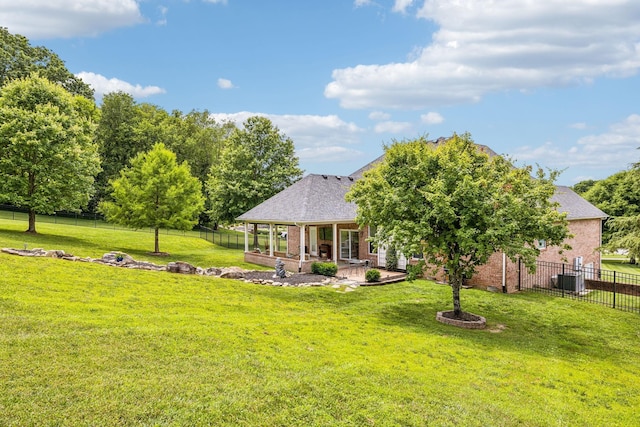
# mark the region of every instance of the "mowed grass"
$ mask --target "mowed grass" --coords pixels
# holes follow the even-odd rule
[[[27,222],[0,219],[0,247],[9,247],[17,249],[30,248],[42,248],[47,250],[60,249],[67,253],[82,257],[100,258],[107,252],[116,251],[125,252],[137,260],[149,261],[158,264],[166,264],[172,261],[184,261],[200,267],[216,267],[237,266],[245,268],[260,269],[261,267],[244,263],[242,251],[218,246],[197,237],[173,235],[159,235],[160,251],[170,254],[166,256],[153,255],[154,245],[154,236],[152,232],[106,229],[45,223],[36,223],[38,234],[34,235],[25,233]]]
[[[435,322],[436,311],[451,308],[449,287],[426,281],[363,288],[343,294],[331,288],[274,288],[221,279],[121,269],[92,264],[0,254],[0,426],[57,425],[137,426],[141,425],[338,426],[627,426],[640,424],[640,395],[638,343],[640,336],[640,316],[598,306],[537,294],[499,294],[463,289],[463,309],[488,317],[488,330],[463,330]],[[139,234],[121,231],[107,238],[108,246],[101,248],[96,237],[75,236],[71,226],[60,230],[41,230],[68,239],[49,237],[52,248],[65,249],[67,242],[79,256],[84,247],[102,254],[118,244],[121,250],[138,248]],[[195,246],[195,264],[220,265],[216,260],[219,248],[200,249],[196,241],[185,239]],[[0,223],[0,247],[14,246],[18,235],[7,223]],[[166,251],[190,252],[179,243],[167,243]]]
[[[606,270],[615,271],[622,273],[629,274],[640,275],[640,265],[636,264],[630,264],[628,257],[618,257],[614,258],[610,256],[606,256],[608,257],[603,257],[602,264],[602,269]]]

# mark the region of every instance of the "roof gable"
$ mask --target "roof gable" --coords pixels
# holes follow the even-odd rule
[[[351,177],[347,177],[332,175],[309,174],[281,192],[238,217],[238,221],[255,222],[270,222],[282,224],[313,223],[353,222],[356,216],[356,203],[345,202],[345,195],[355,180]]]
[[[601,210],[573,191],[570,187],[564,186],[556,186],[556,191],[551,200],[559,203],[558,211],[563,212],[567,212],[567,220],[590,219],[594,219],[596,218],[603,219],[609,216]]]

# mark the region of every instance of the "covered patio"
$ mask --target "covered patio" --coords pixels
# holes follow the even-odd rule
[[[356,204],[345,202],[345,195],[355,180],[350,177],[311,174],[240,216],[237,220],[244,223],[245,246],[245,261],[266,266],[275,266],[276,258],[280,258],[285,264],[285,270],[297,272],[310,272],[312,263],[318,261],[328,261],[348,265],[350,261],[364,259],[360,246],[365,244],[366,237],[355,224]],[[249,226],[259,224],[268,227],[268,245],[265,249],[251,247]],[[286,225],[286,251],[276,251],[275,238],[276,229]],[[348,239],[341,238],[343,233],[348,233]]]

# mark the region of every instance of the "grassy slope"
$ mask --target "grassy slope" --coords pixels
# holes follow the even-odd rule
[[[450,288],[425,281],[370,288],[344,294],[327,287],[302,289],[262,287],[237,281],[129,270],[49,259],[21,258],[0,253],[0,425],[359,425],[463,425],[467,426],[632,425],[640,424],[637,344],[640,333],[640,317],[597,306],[532,294],[506,295],[470,290],[463,291],[463,308],[487,317],[490,329],[481,331],[462,330],[434,322],[436,311],[450,307]],[[106,252],[91,236],[92,245],[79,236],[50,241],[57,248],[73,247],[78,256],[81,249]],[[137,247],[135,232],[108,238],[129,253]],[[192,240],[195,264],[221,265]],[[0,223],[0,246],[15,246],[17,236],[6,223]],[[167,241],[165,250],[188,253],[188,249]]]
[[[607,270],[615,271],[623,273],[630,274],[640,275],[640,265],[636,264],[631,264],[628,262],[628,258],[616,258],[609,257],[603,258],[602,265],[602,269]]]
[[[218,246],[199,238],[174,235],[159,235],[160,250],[170,254],[166,257],[160,257],[149,254],[154,250],[154,233],[70,226],[42,223],[37,224],[38,235],[25,234],[26,222],[0,219],[0,247],[10,247],[20,249],[27,245],[28,248],[60,249],[80,257],[100,258],[104,253],[112,251],[122,251],[132,256],[137,260],[145,260],[160,264],[165,264],[171,261],[185,261],[201,267],[221,267],[233,265],[252,269],[261,268],[251,264],[244,264],[242,252]]]

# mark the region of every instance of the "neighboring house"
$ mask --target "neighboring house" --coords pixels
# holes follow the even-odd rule
[[[280,257],[288,271],[310,272],[312,262],[320,260],[330,260],[340,264],[368,260],[373,265],[385,267],[385,249],[376,251],[368,241],[369,236],[376,233],[371,227],[359,228],[355,222],[356,204],[345,201],[345,195],[356,180],[382,158],[379,158],[348,176],[310,174],[271,198],[240,216],[237,220],[245,223],[245,261],[267,266],[274,266],[276,257]],[[557,262],[580,260],[584,266],[600,267],[600,254],[598,250],[601,244],[602,221],[608,216],[567,187],[558,186],[553,200],[559,202],[559,210],[567,213],[570,233],[575,236],[568,240],[571,250],[559,255],[556,248],[546,248],[544,241],[538,241],[541,252],[539,260]],[[476,275],[468,282],[479,287],[502,287],[509,292],[515,290],[517,285],[518,266],[511,262],[502,253],[495,253],[487,264],[479,267]],[[254,223],[268,225],[271,237],[269,246],[263,250],[249,251],[248,225]],[[274,242],[275,226],[287,226],[287,252],[276,252]],[[400,269],[405,269],[407,264],[418,260],[407,260],[401,256],[398,265]],[[479,145],[479,149],[492,156],[497,154],[487,147]],[[444,279],[440,273],[437,278]]]

